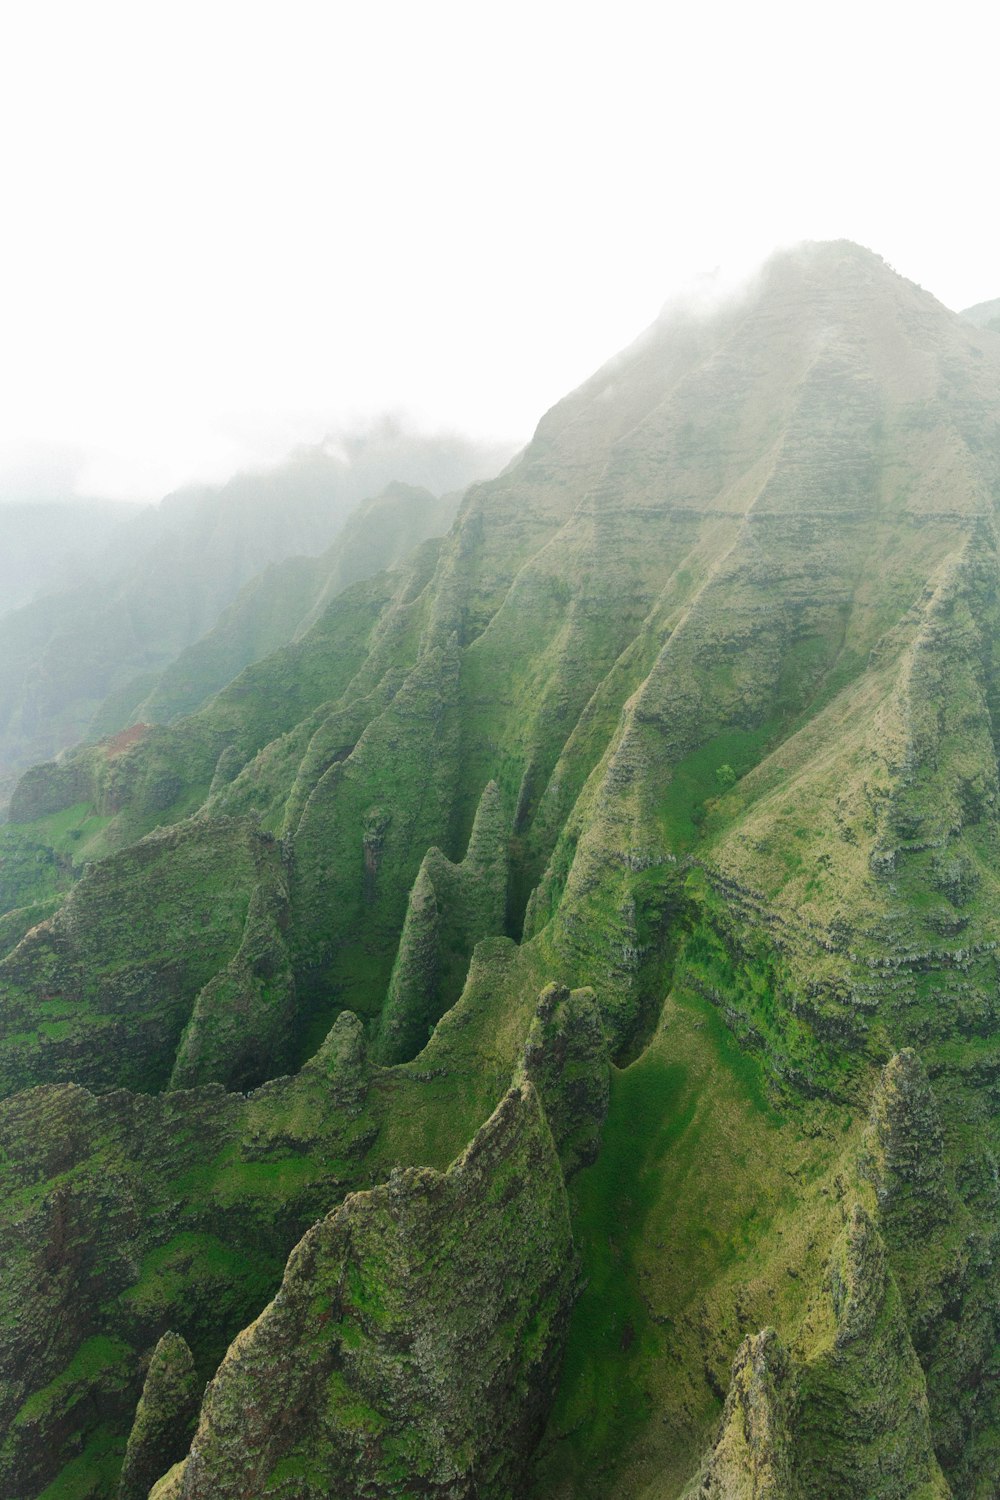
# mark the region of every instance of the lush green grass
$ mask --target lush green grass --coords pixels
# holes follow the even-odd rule
[[[633,1345],[637,1343],[646,1355],[655,1352],[656,1341],[631,1261],[658,1196],[664,1155],[694,1123],[694,1103],[683,1096],[687,1073],[682,1064],[671,1064],[652,1049],[626,1071],[613,1074],[611,1103],[599,1162],[583,1174],[575,1195],[574,1231],[581,1250],[585,1284],[576,1311],[564,1368],[557,1424],[570,1427],[577,1415],[586,1412],[579,1444],[594,1461],[624,1448],[649,1415],[649,1399],[642,1382]]]
[[[104,1335],[95,1335],[81,1344],[68,1365],[54,1380],[31,1396],[19,1410],[17,1423],[33,1421],[49,1408],[59,1405],[66,1408],[87,1395],[87,1385],[116,1366],[122,1365],[129,1353],[128,1346],[120,1340]]]
[[[178,1189],[185,1193],[196,1192],[212,1198],[225,1206],[237,1205],[244,1197],[272,1197],[278,1202],[309,1182],[324,1175],[329,1167],[327,1163],[320,1164],[303,1155],[249,1162],[240,1160],[228,1152],[223,1158],[195,1169],[177,1181]]]
[[[716,1009],[695,992],[676,984],[660,1029],[643,1055],[626,1069],[613,1072],[611,1104],[599,1160],[579,1175],[572,1189],[574,1233],[582,1261],[583,1287],[573,1318],[560,1391],[540,1465],[538,1493],[578,1497],[640,1492],[656,1473],[661,1483],[689,1474],[715,1420],[733,1352],[743,1333],[800,1310],[823,1265],[819,1245],[833,1233],[828,1181],[844,1143],[838,1128],[807,1137],[771,1105],[762,1064],[740,1047]],[[811,1252],[802,1228],[812,1214]]]
[[[30,824],[21,825],[24,831],[43,839],[54,849],[72,855],[77,864],[88,858],[102,831],[111,821],[110,815],[102,815],[88,802],[79,802]]]
[[[91,1500],[116,1493],[118,1479],[124,1455],[125,1439],[110,1426],[101,1426],[92,1432],[82,1452],[65,1466],[55,1481],[44,1489],[37,1500]]]
[[[715,736],[704,745],[678,762],[664,791],[659,811],[667,846],[677,853],[689,851],[696,845],[705,821],[707,805],[732,784],[725,770],[730,769],[737,779],[746,774],[762,756],[777,727],[777,721],[770,720],[755,730],[730,730]]]

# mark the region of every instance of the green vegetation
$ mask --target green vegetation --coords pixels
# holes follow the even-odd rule
[[[522,1487],[525,1463],[539,1432],[572,1293],[572,1246],[562,1175],[536,1094],[526,1085],[511,1090],[446,1176],[424,1168],[397,1175],[384,1187],[358,1195],[314,1227],[292,1253],[279,1298],[272,1301],[223,1362],[207,1396],[192,1455],[177,1479],[187,1494],[219,1500],[248,1493],[278,1493],[292,1475],[306,1497],[420,1484],[435,1493],[476,1491],[499,1500]],[[476,1341],[475,1367],[467,1360],[469,1339]]]
[[[180,716],[32,769],[19,784],[1,841],[0,1213],[10,1245],[0,1303],[0,1490],[25,1500],[47,1491],[113,1500],[120,1462],[157,1496],[533,1496],[540,1500],[986,1496],[1000,1468],[998,1025],[1000,1021],[1000,560],[993,523],[1000,352],[866,252],[841,243],[779,256],[744,303],[695,320],[678,311],[547,415],[519,461],[463,499],[453,530],[382,572],[294,604],[302,569],[262,579],[147,695]]]

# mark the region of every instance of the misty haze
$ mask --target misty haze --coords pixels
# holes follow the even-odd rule
[[[514,446],[478,443],[453,434],[431,436],[408,431],[397,419],[388,417],[293,455],[281,466],[236,476],[221,487],[189,486],[152,507],[84,499],[0,504],[0,791],[9,791],[17,772],[90,736],[110,734],[148,716],[168,718],[197,706],[250,662],[291,638],[317,605],[347,585],[396,562],[421,539],[447,531],[465,486],[494,472],[510,457]],[[179,702],[163,700],[162,674],[179,657],[171,673],[184,681]],[[180,654],[206,636],[195,655]],[[262,571],[287,561],[283,571]]]

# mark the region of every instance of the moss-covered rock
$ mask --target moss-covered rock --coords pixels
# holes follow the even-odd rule
[[[378,1057],[387,1064],[409,1060],[421,1050],[433,1026],[460,994],[476,942],[504,931],[507,887],[507,833],[499,790],[495,782],[489,782],[481,797],[464,859],[456,866],[438,848],[431,848],[423,860],[409,898],[398,949],[379,1023]]]
[[[378,1121],[367,1104],[371,1079],[358,1018],[343,1015],[314,1059],[296,1077],[277,1079],[250,1095],[228,1094],[218,1085],[149,1096],[117,1090],[98,1096],[72,1084],[40,1086],[0,1103],[0,1240],[4,1267],[0,1299],[0,1492],[29,1500],[76,1460],[102,1495],[113,1495],[150,1348],[167,1329],[175,1330],[192,1350],[200,1384],[210,1377],[229,1342],[276,1290],[287,1253],[308,1227],[349,1189],[367,1184],[364,1157],[378,1133]]]
[[[261,1391],[259,1461],[271,1463],[273,1388],[292,1382],[287,1448],[261,1483],[355,1486],[369,1454],[376,1493],[423,1463],[470,1485],[457,1431],[436,1425],[420,1373],[400,1364],[414,1315],[426,1349],[463,1304],[448,1266],[466,1263],[448,1237],[434,1277],[400,1253],[416,1297],[385,1304],[401,1347],[384,1345],[371,1306],[315,1327],[273,1298],[288,1249],[326,1213],[288,1272],[291,1307],[318,1265],[354,1268],[363,1292],[383,1250],[456,1191],[443,1170],[496,1108],[518,1067],[534,1080],[564,1164],[586,1278],[533,1481],[544,1500],[616,1500],[681,1493],[716,1428],[734,1356],[745,1347],[714,1464],[729,1484],[786,1485],[777,1435],[792,1405],[791,1475],[802,1494],[940,1494],[939,1461],[958,1495],[1000,1470],[998,1243],[1000,912],[1000,564],[993,517],[1000,486],[1000,349],[862,249],[839,243],[778,255],[741,302],[695,319],[677,309],[547,416],[518,462],[465,497],[449,537],[331,601],[302,637],[252,665],[186,721],[71,754],[24,785],[36,822],[0,839],[17,907],[55,900],[92,859],[61,914],[27,932],[2,969],[8,1086],[56,1077],[158,1089],[175,1079],[222,1077],[238,1088],[298,1068],[243,1097],[209,1085],[153,1097],[48,1085],[8,1101],[11,1259],[4,1294],[3,1485],[31,1459],[36,1490],[61,1473],[104,1494],[136,1400],[142,1353],[169,1327],[186,1336],[202,1378],[253,1317],[218,1389]],[[485,1225],[530,1194],[495,1163],[475,1203]],[[378,1397],[381,1374],[421,1430],[399,1450]],[[524,1459],[534,1430],[511,1428],[491,1393],[482,1415]],[[225,1471],[247,1406],[226,1406],[214,1461]],[[427,1166],[439,1175],[407,1177],[395,1198],[392,1171]],[[872,1211],[843,1227],[842,1207],[858,1198]],[[315,1387],[298,1359],[316,1352]]]
[[[178,1046],[170,1081],[171,1088],[189,1088],[205,1082],[222,1082],[227,1088],[247,1090],[288,1069],[294,1053],[297,1014],[295,981],[283,933],[288,921],[287,892],[282,881],[275,880],[267,886],[257,884],[250,899],[242,940],[232,960],[200,991]]]
[[[684,1500],[799,1500],[793,1458],[797,1411],[796,1378],[788,1355],[772,1328],[744,1340],[734,1362],[719,1436],[701,1475],[685,1493]]]
[[[513,1089],[446,1175],[422,1169],[399,1174],[383,1187],[350,1198],[296,1246],[277,1297],[231,1347],[207,1393],[191,1454],[160,1492],[188,1499],[287,1493],[291,1485],[302,1497],[426,1495],[504,1498],[518,1492],[551,1395],[573,1289],[573,1256],[566,1199],[551,1136],[531,1085]]]
[[[196,1032],[204,1033],[220,989],[227,998],[215,1007],[216,1027],[231,1035],[187,1074],[198,1081],[235,1077],[257,1081],[271,1071],[251,1033],[233,1044],[236,1016],[219,1018],[219,1011],[242,1007],[250,1029],[267,1031],[269,1008],[279,1011],[262,1046],[273,1048],[290,1012],[291,982],[274,918],[285,900],[281,852],[247,820],[193,819],[157,833],[87,869],[57,914],[33,928],[0,965],[0,983],[5,1001],[0,1021],[0,1091],[7,1093],[45,1081],[76,1081],[90,1086],[156,1089],[167,1083],[184,1026],[197,1010]]]
[[[730,1500],[847,1500],[851,1497],[942,1500],[951,1494],[933,1452],[925,1380],[909,1338],[901,1298],[888,1266],[885,1247],[865,1209],[856,1205],[828,1264],[824,1284],[790,1357],[771,1328],[745,1341],[737,1354],[718,1440],[684,1500],[715,1496]]]
[[[595,998],[591,990],[570,991],[564,986],[552,983],[543,990],[527,1037],[523,1065],[524,1073],[540,1094],[566,1176],[595,1160],[599,1150],[601,1133],[608,1110],[610,1089],[608,1049]]]
[[[197,1416],[201,1392],[191,1352],[183,1338],[169,1331],[161,1337],[152,1354],[123,1461],[118,1500],[146,1500],[152,1486],[168,1467],[182,1458],[187,1449]]]
[[[947,1496],[950,1492],[934,1455],[924,1374],[912,1346],[900,1292],[888,1265],[885,1247],[867,1212],[856,1204],[828,1265],[823,1293],[801,1337],[805,1361],[800,1384],[800,1414],[797,1425],[796,1470],[801,1493],[844,1500],[861,1495],[898,1500]]]
[[[949,1218],[953,1208],[944,1175],[944,1140],[938,1109],[925,1073],[916,1052],[908,1047],[893,1057],[883,1071],[872,1105],[872,1151],[868,1167],[875,1185],[882,1233],[893,1244],[903,1244],[927,1235]]]

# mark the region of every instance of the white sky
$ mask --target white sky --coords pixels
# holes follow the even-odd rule
[[[780,242],[844,236],[866,243],[954,308],[1000,295],[996,66],[998,30],[985,4],[928,9],[899,3],[615,4],[345,0],[126,0],[0,0],[0,495],[34,487],[153,497],[189,477],[221,477],[242,463],[271,459],[345,421],[391,407],[423,424],[524,440],[543,411],[637,333],[693,274],[720,266],[738,273]]]

